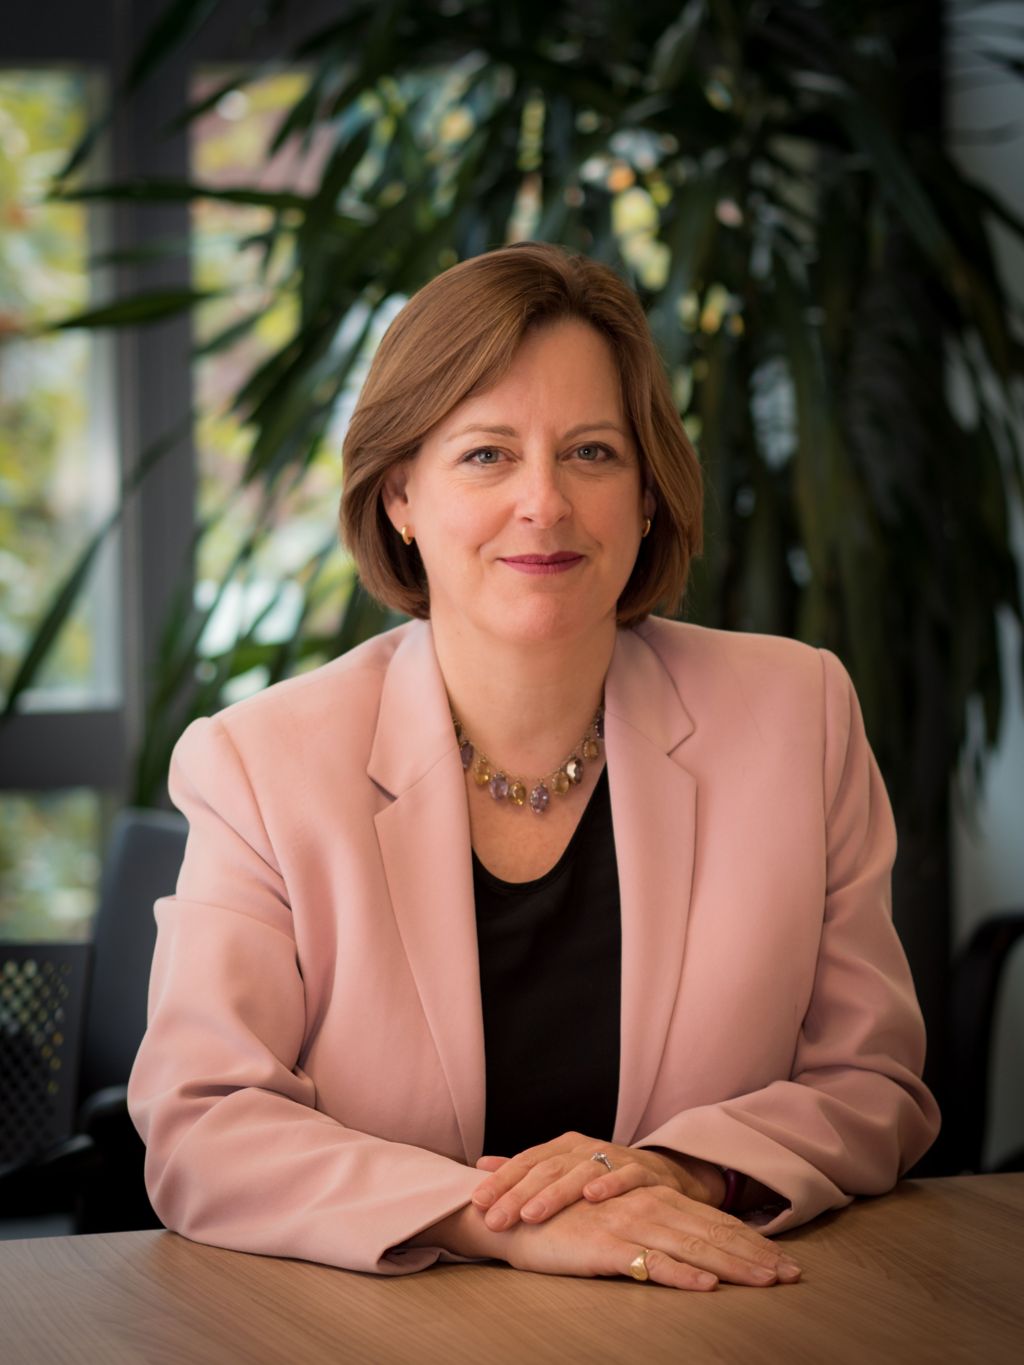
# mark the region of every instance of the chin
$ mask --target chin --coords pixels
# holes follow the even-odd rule
[[[532,644],[536,645],[569,640],[604,630],[615,624],[615,611],[614,604],[604,616],[600,612],[581,610],[579,604],[573,605],[550,597],[545,599],[539,597],[529,603],[503,604],[489,619],[489,630],[510,643]]]

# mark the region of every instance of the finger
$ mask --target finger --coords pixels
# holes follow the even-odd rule
[[[578,1200],[596,1184],[608,1193],[597,1193],[595,1201],[642,1186],[659,1184],[659,1175],[641,1162],[626,1161],[623,1166],[593,1180],[593,1159],[589,1155],[563,1174],[543,1183],[549,1171],[554,1175],[555,1167],[551,1161],[539,1165],[500,1202],[513,1215],[515,1211],[524,1222],[540,1223]],[[518,1200],[518,1209],[513,1209],[510,1200]],[[603,1183],[610,1182],[610,1188]]]
[[[784,1273],[778,1260],[752,1259],[744,1239],[735,1237],[733,1230],[721,1224],[707,1224],[697,1232],[680,1233],[676,1230],[654,1226],[643,1230],[649,1245],[663,1250],[676,1259],[715,1275],[721,1280],[744,1285],[765,1287],[783,1280],[790,1282],[799,1276],[799,1270],[793,1275]]]
[[[636,1279],[633,1268],[637,1258],[642,1257],[649,1281],[671,1287],[692,1290],[708,1291],[717,1288],[718,1280],[714,1274],[685,1261],[680,1261],[660,1248],[640,1245],[627,1245],[625,1253],[629,1258],[621,1273]]]
[[[581,1199],[584,1191],[592,1181],[592,1164],[588,1159],[576,1164],[562,1175],[537,1190],[520,1208],[520,1215],[525,1222],[539,1223]],[[632,1177],[635,1184],[642,1183],[654,1177],[638,1168]]]
[[[630,1161],[610,1172],[592,1178],[588,1172],[588,1177],[583,1186],[582,1193],[590,1201],[597,1202],[624,1194],[633,1189],[660,1183],[656,1174],[640,1163]]]
[[[638,1192],[630,1197],[635,1201],[648,1201],[648,1211],[655,1221],[678,1227],[683,1231],[701,1233],[714,1243],[750,1260],[755,1264],[777,1268],[786,1263],[794,1267],[799,1274],[799,1266],[778,1244],[760,1235],[754,1228],[737,1217],[684,1196],[679,1196],[661,1187],[651,1191]]]
[[[528,1154],[524,1153],[515,1157],[507,1159],[481,1182],[472,1195],[472,1200],[478,1207],[489,1208],[516,1186],[533,1170],[534,1162]]]
[[[535,1165],[566,1147],[566,1136],[531,1148],[503,1161],[500,1167],[478,1186],[471,1197],[474,1204],[482,1208],[488,1208],[518,1183]]]
[[[570,1155],[561,1155],[548,1158],[533,1167],[511,1188],[495,1201],[484,1217],[488,1227],[498,1230],[511,1226],[519,1220],[522,1207],[537,1198],[545,1200],[549,1188],[577,1168],[577,1164]],[[572,1201],[579,1200],[583,1182],[582,1177],[577,1177],[575,1194]]]
[[[724,1246],[727,1250],[750,1261],[755,1265],[774,1269],[781,1278],[790,1279],[799,1278],[800,1266],[784,1248],[759,1234],[739,1219],[716,1210],[709,1210],[706,1216],[709,1227],[706,1235],[711,1244]]]
[[[506,1158],[498,1165],[490,1167],[490,1172],[472,1194],[472,1202],[480,1208],[488,1208],[518,1182],[531,1168],[521,1157]]]
[[[510,1159],[506,1157],[494,1156],[481,1156],[475,1163],[476,1169],[492,1172],[497,1170]]]
[[[742,1265],[748,1268],[748,1277],[735,1282],[750,1283],[770,1283],[776,1278],[790,1282],[800,1277],[800,1268],[782,1249],[759,1235],[736,1218],[677,1194],[662,1185],[628,1191],[620,1200],[605,1201],[604,1206],[618,1234],[633,1240],[639,1227],[647,1237],[655,1236],[651,1228],[662,1228],[676,1241],[648,1243],[675,1254],[675,1249],[696,1248],[702,1246],[710,1251],[714,1259],[705,1268],[732,1280]],[[769,1271],[770,1275],[750,1278],[749,1271],[760,1268]]]

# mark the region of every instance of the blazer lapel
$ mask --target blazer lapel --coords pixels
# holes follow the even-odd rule
[[[695,728],[670,676],[649,645],[634,631],[620,631],[605,690],[605,741],[621,903],[622,943],[622,985],[619,1100],[613,1140],[626,1145],[634,1140],[656,1080],[678,990],[689,911],[695,848],[696,780],[672,755]]]
[[[483,1144],[485,1068],[469,823],[463,772],[429,626],[414,622],[392,656],[382,691],[377,729],[368,767],[369,777],[395,799],[374,820],[395,917],[429,1027],[432,1032],[455,1111],[467,1162],[474,1163]]]

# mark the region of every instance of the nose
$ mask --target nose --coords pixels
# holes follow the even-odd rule
[[[565,473],[558,461],[549,455],[525,460],[522,465],[517,511],[519,517],[541,528],[552,527],[571,514],[572,508],[565,484]]]

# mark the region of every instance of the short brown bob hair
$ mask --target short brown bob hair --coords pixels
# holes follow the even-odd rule
[[[642,486],[653,491],[657,506],[650,534],[642,541],[638,558],[618,604],[617,621],[625,627],[643,620],[657,605],[673,612],[683,598],[690,561],[701,549],[702,491],[699,463],[684,430],[644,314],[633,291],[607,266],[549,244],[524,242],[476,256],[448,269],[419,290],[396,316],[379,345],[350,422],[343,447],[344,485],[340,513],[342,534],[368,591],[383,603],[415,617],[429,617],[428,584],[416,545],[405,547],[387,517],[381,495],[388,473],[399,463],[414,459],[425,436],[466,397],[490,386],[504,376],[528,330],[564,319],[578,319],[594,327],[611,345],[621,382],[624,404],[640,457]]]

